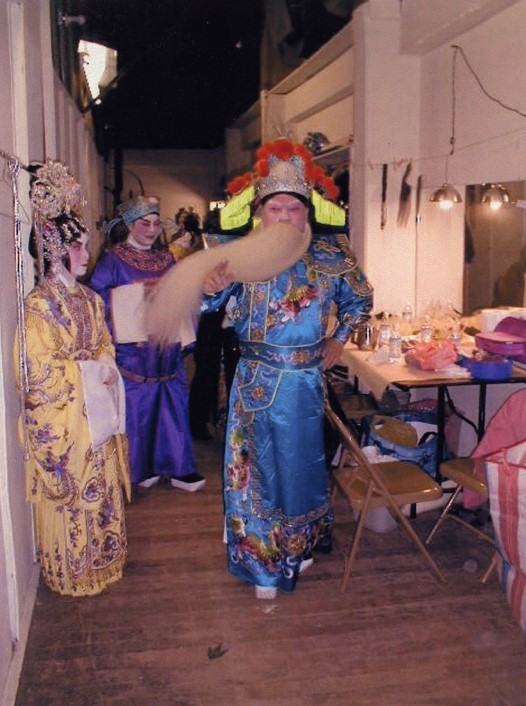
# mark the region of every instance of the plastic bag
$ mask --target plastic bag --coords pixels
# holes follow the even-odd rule
[[[405,360],[407,364],[424,370],[440,370],[455,362],[458,356],[456,349],[452,342],[447,340],[439,342],[432,342],[428,343],[422,342],[416,343],[414,347],[406,353]]]
[[[367,446],[376,445],[381,453],[392,457],[398,460],[414,462],[434,478],[436,474],[437,444],[437,417],[435,412],[408,411],[399,413],[391,417],[376,415],[364,419],[362,423],[363,433],[363,445]]]

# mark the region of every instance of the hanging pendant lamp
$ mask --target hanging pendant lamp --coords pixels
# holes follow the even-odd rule
[[[505,204],[511,205],[512,201],[509,193],[503,185],[499,184],[490,184],[483,193],[481,201],[483,204],[487,204],[493,210],[498,210]]]
[[[433,203],[437,203],[439,207],[445,210],[449,210],[454,205],[462,202],[462,197],[456,188],[451,183],[444,183],[440,188],[434,191],[429,200]]]
[[[452,92],[452,111],[451,136],[449,141],[451,149],[445,160],[445,180],[442,186],[433,192],[429,200],[433,203],[437,203],[441,209],[446,210],[450,209],[456,204],[462,203],[462,198],[459,192],[448,180],[448,159],[454,154],[455,146],[456,91],[455,79],[456,73],[456,50],[453,55],[452,68],[452,82],[451,86]]]

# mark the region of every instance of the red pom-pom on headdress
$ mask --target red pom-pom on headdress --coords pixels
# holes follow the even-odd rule
[[[273,144],[273,143],[266,143],[257,149],[256,153],[256,157],[259,161],[261,159],[265,159],[274,151],[272,150]]]
[[[238,176],[231,180],[227,185],[226,189],[231,195],[235,195],[241,192],[253,182],[253,176],[251,172],[248,172],[243,175]]]
[[[304,161],[306,165],[311,163],[313,155],[304,145],[300,144],[296,144],[294,147],[294,153],[300,157]]]
[[[320,182],[319,184],[325,195],[328,199],[332,200],[336,200],[339,194],[339,189],[332,178],[326,175]]]
[[[279,160],[287,160],[294,155],[294,147],[293,143],[289,140],[283,139],[279,139],[274,142],[273,147],[273,152]]]
[[[258,177],[263,178],[267,177],[270,171],[270,167],[269,163],[267,159],[259,159],[255,166],[255,172]]]

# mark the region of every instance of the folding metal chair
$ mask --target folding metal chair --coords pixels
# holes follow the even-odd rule
[[[397,461],[381,463],[370,463],[350,430],[334,411],[326,398],[325,403],[325,414],[330,423],[338,433],[342,444],[342,451],[338,465],[332,476],[334,493],[337,489],[358,514],[349,552],[345,558],[344,573],[341,586],[342,594],[346,590],[358,550],[367,513],[371,508],[386,507],[400,523],[427,562],[438,579],[444,583],[445,576],[429,553],[400,508],[404,505],[438,499],[442,494],[442,488],[417,465],[411,462]]]
[[[361,434],[361,427],[364,417],[370,416],[378,412],[378,405],[372,395],[368,393],[362,393],[356,388],[355,384],[349,381],[347,368],[338,365],[325,372],[326,389],[332,408],[339,413],[340,418],[345,417],[350,426],[358,436]]]
[[[466,488],[487,499],[488,493],[485,481],[478,476],[475,471],[475,465],[470,457],[460,457],[443,461],[440,465],[440,471],[442,478],[446,478],[457,484],[455,489],[432,528],[425,541],[426,546],[430,544],[440,526],[449,518],[467,529],[480,538],[494,545],[494,541],[492,537],[460,517],[451,512],[454,503],[460,493]],[[495,566],[495,556],[482,578],[482,583],[486,582]]]

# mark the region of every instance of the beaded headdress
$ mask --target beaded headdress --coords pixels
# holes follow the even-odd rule
[[[326,175],[321,166],[316,164],[310,151],[302,144],[296,144],[287,139],[281,139],[268,143],[257,149],[254,170],[232,180],[227,186],[227,190],[233,197],[220,212],[222,229],[228,230],[240,227],[249,220],[251,203],[279,193],[288,193],[312,201],[316,209],[318,222],[342,226],[345,222],[345,211],[332,202],[337,198],[339,191],[332,178]]]
[[[30,191],[30,197],[33,213],[34,232],[36,237],[39,280],[44,276],[44,261],[55,263],[59,261],[67,254],[69,245],[86,229],[80,218],[80,211],[85,202],[81,187],[65,165],[61,162],[48,159],[44,164],[31,166],[32,173]]]
[[[155,197],[148,197],[140,195],[136,197],[120,204],[117,208],[118,216],[113,219],[103,227],[108,235],[116,224],[123,223],[127,226],[140,218],[150,214],[160,215],[160,208],[159,199]]]
[[[160,211],[159,200],[155,197],[147,197],[140,195],[135,198],[121,204],[116,208],[123,222],[128,225],[146,215],[153,214],[159,215]]]

